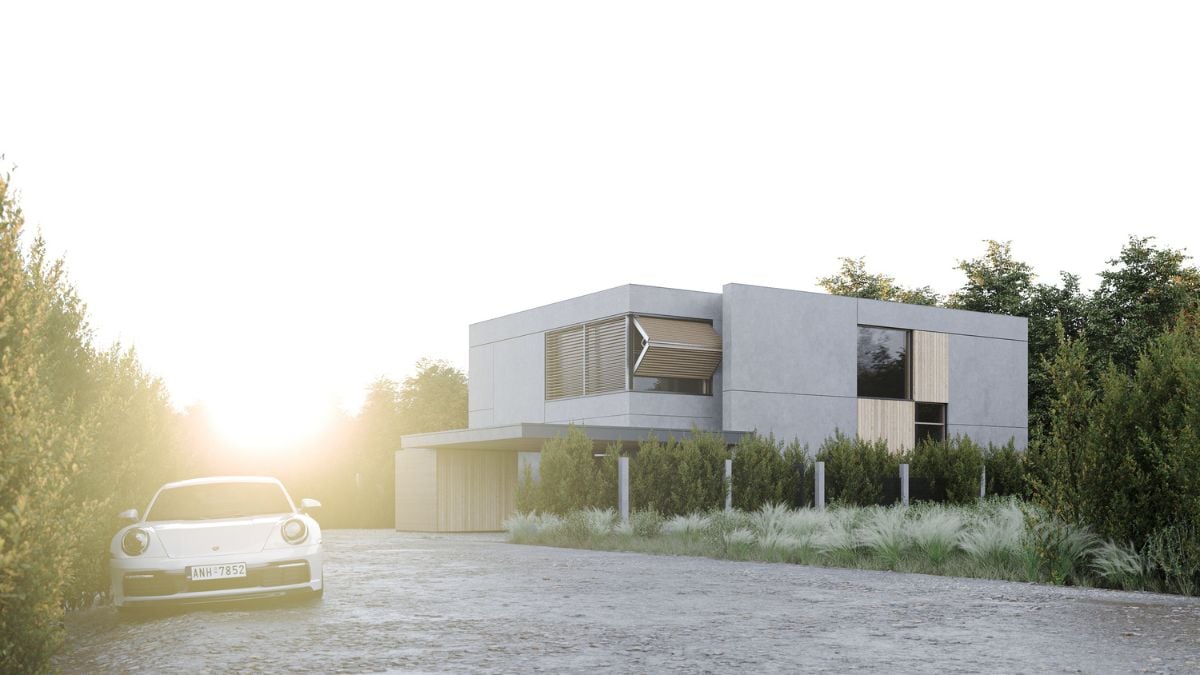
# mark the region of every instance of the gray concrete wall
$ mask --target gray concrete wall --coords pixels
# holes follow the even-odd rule
[[[947,407],[948,434],[965,434],[978,442],[1004,443],[1014,437],[1019,448],[1024,448],[1027,441],[1028,400],[1027,343],[1023,341],[952,334],[950,338],[950,402]]]
[[[838,428],[851,435],[857,431],[856,341],[857,337],[857,300],[845,297],[736,284],[724,286],[723,319],[724,380],[722,392],[725,430],[773,433],[780,440],[800,439],[814,453],[822,440]]]
[[[949,434],[962,433],[982,442],[1005,442],[1012,437],[1022,449],[1027,439],[1027,320],[1020,318],[729,283],[723,292],[723,429],[772,433],[781,440],[800,439],[814,453],[822,441],[839,429],[850,436],[857,432],[857,325],[872,325],[950,333],[950,402],[947,408]]]
[[[721,294],[643,286],[627,285],[473,324],[470,328],[469,401],[469,427],[480,428],[526,422],[543,423],[571,422],[625,426],[646,426],[662,429],[687,429],[694,425],[710,430],[721,430],[720,395],[708,396],[624,392],[545,401],[545,370],[544,335],[547,331],[620,314],[637,313],[713,320],[719,334],[722,309]],[[720,391],[720,368],[714,380],[714,391]]]

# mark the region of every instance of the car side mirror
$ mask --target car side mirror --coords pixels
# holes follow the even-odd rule
[[[300,504],[300,508],[301,512],[307,512],[311,510],[319,508],[322,506],[320,501],[309,498],[302,498]]]
[[[118,518],[122,520],[126,520],[132,522],[138,522],[139,518],[139,513],[137,509],[129,509],[118,514]]]

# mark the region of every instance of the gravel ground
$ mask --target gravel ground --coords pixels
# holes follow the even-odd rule
[[[326,531],[325,600],[178,610],[140,619],[122,619],[111,606],[77,613],[68,618],[68,642],[54,664],[65,672],[318,671],[719,671],[790,672],[801,670],[925,672],[1070,672],[1200,671],[1200,599],[905,574],[509,545],[498,535],[419,535],[380,530]]]

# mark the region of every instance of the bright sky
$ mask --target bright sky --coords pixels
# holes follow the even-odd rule
[[[145,365],[165,379],[178,406],[200,401],[229,418],[275,400],[290,418],[318,416],[335,400],[353,412],[367,383],[381,374],[402,380],[419,357],[445,358],[466,369],[468,323],[628,282],[715,291],[728,281],[805,289],[836,269],[838,256],[866,256],[869,269],[947,293],[962,284],[954,261],[982,254],[984,238],[1013,240],[1015,254],[1049,279],[1065,268],[1092,277],[1133,232],[1200,253],[1200,4],[1193,2],[646,2],[488,2],[277,3],[4,3],[0,10],[0,144],[29,221],[66,260],[101,340],[135,344]]]

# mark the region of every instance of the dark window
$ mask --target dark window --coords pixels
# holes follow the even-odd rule
[[[918,444],[926,440],[941,442],[945,440],[945,434],[946,404],[936,403],[916,403],[915,417],[916,425],[915,439]]]
[[[909,331],[905,330],[859,326],[858,331],[857,355],[858,397],[909,399]]]
[[[710,388],[711,380],[688,379],[684,378],[650,377],[634,376],[633,381],[633,390],[645,392],[666,392],[701,395],[707,395],[711,394]]]

